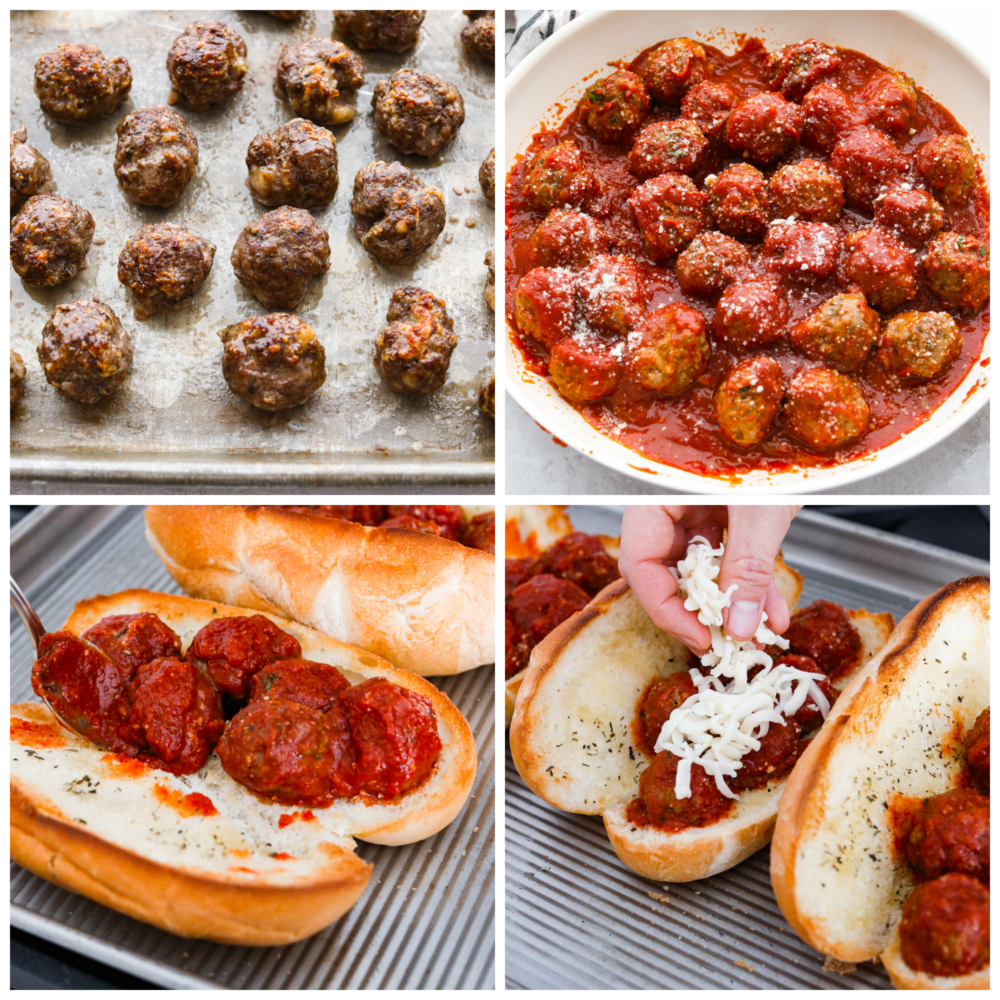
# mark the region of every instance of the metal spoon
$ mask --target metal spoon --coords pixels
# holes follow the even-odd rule
[[[10,576],[11,603],[18,614],[31,640],[37,657],[39,641],[46,631],[38,615],[13,577]]]

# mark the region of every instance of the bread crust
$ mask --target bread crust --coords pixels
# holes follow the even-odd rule
[[[476,748],[468,724],[448,698],[424,679],[398,669],[378,657],[271,614],[264,615],[300,640],[304,657],[338,666],[352,683],[379,675],[432,699],[443,749],[432,775],[418,787],[385,803],[357,798],[337,801],[326,809],[307,810],[259,799],[224,773],[215,753],[199,774],[180,777],[160,771],[123,772],[107,754],[62,727],[46,706],[35,702],[12,706],[11,857],[34,873],[131,916],[180,935],[244,945],[282,945],[313,934],[344,914],[362,893],[373,868],[354,854],[354,838],[382,844],[407,844],[435,834],[454,819],[470,793],[476,770]],[[80,601],[64,627],[79,634],[107,615],[152,611],[178,633],[185,648],[199,628],[212,618],[253,613],[243,609],[139,589]],[[43,753],[22,753],[14,736],[14,718],[36,728],[45,738]],[[176,797],[203,794],[217,811],[207,818],[171,811]],[[77,781],[88,794],[69,793]]]
[[[843,961],[855,962],[880,958],[897,987],[912,989],[967,989],[988,987],[989,969],[954,979],[922,975],[907,968],[899,955],[898,928],[902,904],[914,886],[907,867],[896,863],[887,811],[890,795],[929,796],[953,787],[963,766],[955,735],[968,730],[989,701],[989,580],[972,576],[948,585],[925,599],[899,622],[885,646],[852,681],[791,775],[781,802],[771,853],[771,880],[780,909],[800,937],[818,951]]]
[[[423,676],[445,676],[495,661],[494,596],[495,556],[436,536],[395,528],[370,527],[346,521],[262,506],[210,505],[150,505],[146,512],[147,539],[177,583],[191,596],[278,614],[379,655],[401,668]]]

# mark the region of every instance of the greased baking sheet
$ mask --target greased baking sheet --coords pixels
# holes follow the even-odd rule
[[[892,989],[882,967],[866,962],[847,975],[823,970],[824,958],[803,943],[785,921],[774,898],[770,881],[768,847],[726,873],[700,881],[667,885],[640,877],[618,862],[600,818],[569,814],[549,807],[525,787],[512,762],[507,745],[505,810],[506,985],[513,989]],[[972,574],[989,572],[988,563],[818,514],[800,512],[782,546],[787,561],[806,576],[801,604],[823,597],[846,606],[891,612],[899,619],[920,600],[946,583]],[[619,535],[622,508],[577,506],[569,510],[574,527],[584,531]]]
[[[50,159],[57,193],[90,210],[97,228],[87,267],[69,282],[52,288],[30,288],[11,270],[11,344],[26,361],[25,394],[11,423],[12,477],[21,480],[183,484],[294,484],[493,483],[494,427],[477,409],[478,386],[493,375],[494,315],[483,299],[485,253],[494,246],[495,213],[484,200],[478,181],[479,166],[494,144],[494,66],[466,56],[458,35],[468,20],[461,11],[428,11],[417,48],[406,53],[362,52],[367,71],[354,122],[332,129],[337,141],[340,185],[332,205],[310,210],[330,237],[330,271],[312,283],[297,313],[315,329],[326,350],[327,380],[306,404],[280,413],[265,413],[233,397],[222,378],[220,329],[266,310],[238,283],[230,262],[232,247],[245,224],[270,210],[253,200],[246,185],[245,151],[251,139],[296,117],[287,102],[273,93],[274,68],[283,45],[332,36],[333,11],[309,11],[292,24],[254,11],[15,11],[11,13],[11,131],[24,124],[28,142]],[[176,105],[198,137],[200,163],[181,200],[167,210],[137,205],[121,192],[113,172],[117,125],[128,111],[166,103],[171,88],[165,65],[167,50],[188,23],[218,18],[235,30],[247,44],[249,70],[242,90],[230,100],[201,114]],[[412,267],[387,269],[371,261],[352,231],[351,201],[354,177],[362,165],[378,160],[398,160],[443,192],[449,220],[437,240]],[[73,403],[45,382],[36,354],[45,322],[57,305],[96,295],[111,306],[132,338],[135,357],[131,375],[119,392],[93,406]],[[403,397],[387,388],[371,361],[393,289],[413,283],[445,299],[458,339],[446,384],[430,397]],[[185,226],[216,244],[215,265],[191,308],[137,321],[129,292],[117,280],[117,260],[126,240],[144,224],[165,221]],[[44,116],[32,88],[34,61],[63,42],[96,44],[106,56],[127,57],[134,77],[129,99],[114,115],[80,127],[61,126]],[[455,140],[434,157],[407,156],[396,151],[375,129],[370,103],[375,84],[405,65],[442,76],[456,83],[465,101],[466,119]]]
[[[331,927],[302,942],[281,948],[243,948],[180,938],[121,915],[82,896],[69,893],[11,863],[11,924],[38,936],[161,985],[176,988],[281,989],[492,989],[494,984],[494,670],[484,667],[450,678],[432,678],[469,720],[478,748],[478,773],[468,802],[454,822],[431,839],[397,848],[358,843],[358,854],[375,868],[365,892],[348,913]],[[176,593],[180,592],[145,540],[142,507],[53,507],[34,510],[12,533],[11,572],[21,581],[46,626],[62,625],[78,599],[134,586]],[[14,612],[11,616],[11,701],[37,700],[30,688],[31,646]]]

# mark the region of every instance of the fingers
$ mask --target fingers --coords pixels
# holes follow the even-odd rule
[[[790,623],[790,612],[787,604],[776,585],[772,582],[768,589],[764,603],[764,610],[768,617],[768,627],[773,632],[779,635],[786,631]]]

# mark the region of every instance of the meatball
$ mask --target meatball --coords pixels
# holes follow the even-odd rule
[[[581,205],[595,187],[594,179],[584,165],[582,155],[578,147],[570,140],[536,153],[524,175],[521,192],[533,209],[546,212],[555,207]]]
[[[790,624],[784,635],[789,644],[788,654],[809,657],[828,677],[835,678],[859,665],[863,649],[860,635],[841,606],[825,600],[817,600],[805,608],[795,610],[792,614]]]
[[[864,117],[853,101],[837,88],[822,83],[811,89],[802,100],[803,122],[803,142],[829,153],[843,137],[854,128],[864,124]]]
[[[58,48],[39,57],[35,63],[34,89],[43,111],[57,122],[67,125],[85,124],[99,117],[113,114],[128,97],[132,81],[131,69],[126,59],[122,57],[106,60],[99,48],[92,45],[62,44]]]
[[[427,12],[422,10],[337,10],[334,17],[336,31],[349,42],[363,50],[378,50],[400,53],[414,47],[419,39],[420,27]]]
[[[787,154],[797,145],[801,137],[803,126],[803,114],[799,107],[775,93],[758,93],[746,99],[733,110],[729,117],[726,128],[726,141],[733,149],[744,152],[755,162],[766,164]]]
[[[769,191],[774,210],[779,217],[798,218],[808,222],[833,223],[839,219],[845,202],[842,183],[838,177],[829,170],[825,163],[811,159],[804,159],[780,168],[770,177]]]
[[[465,11],[472,22],[461,30],[461,38],[462,44],[467,54],[473,57],[493,62],[495,57],[495,11]]]
[[[574,315],[575,281],[570,273],[562,269],[546,268],[534,268],[521,278],[514,290],[513,297],[515,319],[520,330],[545,346],[551,348],[571,333]]]
[[[361,57],[340,42],[318,39],[311,39],[296,46],[285,46],[282,50],[276,66],[275,91],[286,98],[296,115],[324,126],[341,125],[355,118],[357,92],[364,82],[364,64]]]
[[[29,199],[11,222],[10,253],[12,266],[25,283],[32,286],[54,286],[72,279],[85,264],[92,241],[95,228],[94,220],[89,212],[69,200],[54,195],[42,194]]]
[[[739,347],[763,345],[774,341],[782,336],[788,316],[788,303],[784,292],[773,282],[753,279],[730,286],[721,296],[714,318],[715,336],[721,342]]]
[[[411,171],[398,162],[387,164],[377,160],[362,168],[356,175],[351,210],[355,214],[354,232],[372,259],[388,267],[410,265],[434,242],[444,227],[446,219],[443,194],[436,188],[425,184]]]
[[[695,123],[684,119],[677,119],[669,122],[658,122],[645,128],[638,136],[628,158],[628,169],[637,177],[644,179],[667,173],[677,173],[690,174],[696,172],[703,162],[709,142]]]
[[[193,176],[199,161],[198,143],[194,133],[180,114],[166,107],[149,107],[128,114],[117,127],[118,138],[114,163],[114,171],[122,190],[133,199],[143,205],[167,207],[178,201]]]
[[[879,131],[859,128],[850,132],[836,143],[832,151],[830,161],[831,169],[841,178],[847,203],[870,214],[874,212],[877,197],[886,189],[897,186],[905,175],[908,167],[908,159]]]
[[[815,222],[776,222],[770,226],[763,244],[763,254],[768,267],[773,271],[791,278],[809,281],[828,276],[835,272],[841,249],[841,238],[838,230],[825,223]]]
[[[329,711],[342,693],[350,688],[350,683],[340,670],[333,665],[302,659],[289,659],[275,661],[264,666],[250,678],[249,702],[264,701],[291,700],[321,712]]]
[[[279,411],[304,403],[325,381],[325,351],[310,326],[291,314],[273,313],[268,315],[254,316],[226,328],[218,334],[223,343],[222,373],[232,393],[261,410]]]
[[[33,147],[26,143],[26,129],[22,126],[10,135],[10,168],[11,212],[15,211],[29,198],[35,195],[49,193],[52,189],[52,176],[49,161]]]
[[[634,365],[637,378],[644,387],[665,395],[677,394],[687,388],[706,370],[711,352],[704,318],[700,312],[684,304],[675,302],[664,306],[647,315],[635,330],[641,337],[640,345],[634,355]]]
[[[697,689],[688,672],[683,670],[658,679],[648,688],[639,710],[639,717],[647,750],[652,752],[663,726],[676,708],[680,707],[686,700],[697,693]]]
[[[781,368],[777,361],[767,356],[744,358],[731,368],[715,391],[713,399],[713,416],[719,426],[720,432],[727,441],[740,447],[749,448],[759,443],[770,433],[775,418],[780,409],[784,390],[784,380]]]
[[[707,178],[708,208],[717,228],[730,237],[752,239],[758,237],[766,228],[769,216],[770,204],[766,179],[758,169],[748,164],[738,163],[727,168],[714,178]]]
[[[649,111],[650,99],[642,80],[639,76],[627,70],[621,70],[589,86],[578,103],[578,114],[581,121],[601,141],[607,143],[627,142],[639,131]]]
[[[613,335],[624,335],[642,319],[646,311],[646,290],[643,274],[638,264],[628,256],[608,256],[603,254],[596,257],[580,275],[577,285],[581,316],[593,328]]]
[[[892,232],[916,246],[922,246],[943,227],[944,213],[942,207],[928,192],[904,184],[890,190],[879,203],[874,219],[876,225]]]
[[[95,299],[58,305],[44,327],[42,341],[36,351],[47,381],[66,397],[82,403],[96,403],[104,396],[112,394],[122,385],[131,367],[133,354],[130,337],[111,308]]]
[[[539,572],[512,588],[507,610],[509,618],[516,630],[526,636],[530,648],[542,641],[556,626],[587,605],[589,597],[580,587],[573,583],[543,572]]]
[[[145,319],[156,312],[173,313],[191,304],[198,290],[207,277],[213,264],[216,246],[208,240],[190,233],[186,228],[169,223],[145,225],[128,240],[120,255],[118,265],[118,280],[129,288],[134,298],[135,316]]]
[[[730,782],[731,788],[736,791],[748,790],[765,787],[769,781],[782,777],[788,773],[794,765],[801,750],[799,739],[801,728],[794,718],[786,721],[784,726],[771,722],[766,733],[758,737],[760,745],[756,750],[751,750],[740,759],[740,768]]]
[[[990,262],[989,245],[975,237],[952,232],[945,232],[937,236],[928,244],[927,253],[923,261],[923,272],[927,285],[935,295],[951,308],[959,309],[966,316],[974,315],[989,297],[989,266]]]
[[[495,311],[495,257],[493,251],[488,251],[484,259],[484,263],[488,272],[484,287],[484,298],[491,309]]]
[[[391,389],[399,393],[428,395],[442,386],[446,380],[451,355],[458,341],[443,300],[415,286],[407,286],[394,291],[387,312],[388,325],[379,332],[374,359],[374,364]]]
[[[848,376],[829,368],[819,367],[797,371],[788,385],[788,398],[784,405],[783,420],[787,429],[812,449],[824,451],[836,448],[864,434],[868,428],[870,413],[868,404],[858,385]]]
[[[10,349],[10,382],[11,412],[23,396],[23,384],[26,374],[26,370],[21,356],[16,352]]]
[[[318,225],[310,213],[304,209],[282,206],[247,224],[236,241],[231,256],[231,262],[238,280],[268,310],[293,310],[300,304],[312,279],[328,272],[330,255],[328,233]]]
[[[749,264],[749,253],[741,243],[719,232],[699,233],[678,257],[676,264],[676,273],[679,285],[686,292],[704,295],[718,295],[739,278]]]
[[[596,255],[608,253],[612,242],[603,227],[590,216],[579,212],[554,208],[536,229],[529,241],[528,260],[533,266],[581,268],[590,263]]]
[[[964,739],[964,744],[969,775],[974,786],[989,795],[990,784],[990,709],[986,708],[977,718],[971,730]]]
[[[559,393],[572,403],[579,404],[593,402],[612,393],[617,387],[620,376],[620,364],[605,346],[595,339],[585,345],[568,336],[551,349],[548,365],[549,374]]]
[[[914,156],[914,165],[917,171],[946,204],[965,205],[975,189],[977,173],[975,156],[967,139],[955,134],[936,137],[918,148]]]
[[[404,153],[431,156],[435,154],[456,136],[465,119],[464,101],[456,86],[445,79],[415,70],[403,68],[397,71],[387,80],[381,80],[376,84],[372,98],[376,127],[387,141]]]
[[[957,788],[924,799],[919,810],[909,817],[904,837],[904,848],[907,861],[923,879],[931,880],[952,872],[959,873],[989,884],[990,866],[989,832],[990,818],[990,799],[977,792]]]
[[[646,181],[632,192],[628,200],[647,251],[656,259],[666,258],[682,249],[705,227],[707,220],[705,209],[709,197],[699,190],[688,176],[674,174],[665,174]]]
[[[167,57],[167,68],[173,88],[169,100],[172,105],[181,97],[192,111],[205,111],[212,105],[226,101],[241,89],[248,69],[246,44],[238,34],[221,22],[209,20],[188,25],[172,44]]]
[[[249,175],[248,185],[253,196],[259,202],[270,207],[284,205],[306,208],[327,205],[333,200],[339,183],[336,140],[328,130],[302,118],[297,118],[269,133],[257,134],[249,145],[246,158]]]
[[[835,49],[814,39],[809,39],[785,46],[780,52],[769,56],[768,71],[771,88],[782,93],[788,100],[799,100],[824,77],[836,72],[840,66],[840,57]]]
[[[100,648],[119,668],[124,682],[132,680],[141,665],[158,658],[179,658],[181,653],[181,643],[176,633],[152,613],[137,613],[106,616],[84,633],[82,639]]]
[[[885,326],[876,356],[881,365],[901,378],[933,379],[962,354],[963,339],[953,318],[946,312],[905,312],[892,317]]]
[[[734,809],[735,803],[718,789],[715,779],[709,775],[702,766],[695,764],[690,769],[690,795],[682,799],[676,795],[676,783],[679,758],[668,750],[656,755],[650,765],[643,770],[639,780],[639,796],[650,822],[655,826],[671,828],[675,826],[701,827],[718,821]]]
[[[847,292],[836,294],[824,302],[805,319],[790,330],[789,337],[793,344],[809,359],[823,362],[841,372],[854,372],[862,366],[879,335],[879,316],[869,306],[863,294],[857,288]]]
[[[538,560],[542,568],[541,572],[552,574],[562,580],[575,584],[591,597],[595,596],[607,585],[620,577],[616,559],[610,555],[600,537],[579,532],[573,532],[556,541],[540,555]]]
[[[848,280],[857,284],[871,306],[882,311],[891,312],[915,295],[918,288],[916,260],[914,254],[894,235],[884,230],[874,228],[853,232],[846,237],[845,246],[849,254],[844,263],[844,273]]]
[[[490,152],[481,165],[479,172],[479,181],[485,199],[492,208],[495,204],[495,147]]]
[[[495,419],[495,377],[493,377],[481,387],[478,398],[480,410],[491,420]]]
[[[815,675],[811,682],[816,685],[831,707],[834,704],[838,696],[829,677],[822,673],[821,669],[810,656],[792,655],[783,655],[775,660],[774,665],[786,665],[798,670]],[[808,695],[804,703],[794,714],[793,718],[805,732],[818,728],[825,719],[818,703],[812,695]]]
[[[893,69],[884,73],[875,75],[856,97],[862,104],[862,110],[868,125],[892,133],[905,135],[916,121],[918,110],[918,95],[914,80]]]
[[[706,79],[710,71],[710,67],[705,50],[700,44],[688,38],[680,37],[662,42],[641,54],[632,64],[631,70],[640,76],[652,96],[662,103],[677,105],[689,90]]]
[[[738,102],[737,94],[730,85],[705,80],[692,87],[681,100],[681,116],[695,123],[709,140],[720,140],[724,138],[726,126],[731,112]]]

